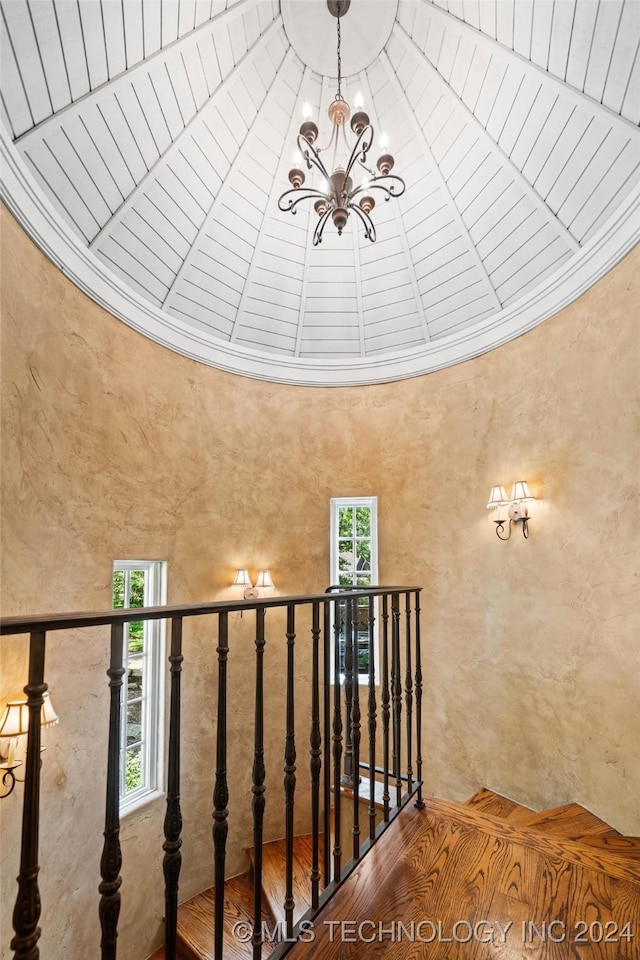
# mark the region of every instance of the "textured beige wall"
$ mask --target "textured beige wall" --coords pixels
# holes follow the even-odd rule
[[[461,800],[483,783],[536,809],[576,799],[626,833],[640,833],[638,584],[639,368],[637,251],[562,314],[502,349],[454,368],[400,383],[349,389],[301,389],[233,377],[172,354],[126,328],[85,297],[39,253],[10,217],[5,217],[3,237],[3,532],[2,607],[4,615],[107,607],[113,557],[162,558],[169,562],[169,602],[222,598],[236,566],[270,567],[280,593],[322,590],[328,577],[329,497],[378,494],[381,581],[423,584],[425,790]],[[104,783],[106,635],[98,629],[92,637],[59,636],[47,652],[48,677],[62,723],[49,732],[44,768],[43,893],[43,955],[52,960],[75,960],[96,954],[95,905]],[[214,643],[202,619],[190,624],[185,636],[185,753],[183,897],[206,885],[210,877],[211,779],[215,708]],[[160,928],[161,896],[151,892],[150,877],[158,879],[164,805],[158,801],[127,817],[123,826],[125,897],[121,929],[123,960],[140,960]],[[529,541],[498,542],[485,507],[489,487],[526,477],[536,498]],[[273,680],[285,658],[281,629],[270,643],[269,763],[274,791],[280,788],[284,697]],[[2,947],[6,952],[17,862],[18,802],[3,801]],[[231,767],[232,799],[250,797],[250,747],[242,745],[243,709],[231,711],[235,750]],[[250,702],[252,679],[242,651],[252,648],[247,622],[235,622],[234,707]],[[24,683],[24,641],[2,639],[2,698]],[[248,814],[231,825],[230,848],[240,870],[239,844],[251,835]],[[268,830],[281,833],[281,803],[273,799]],[[308,730],[308,704],[298,703],[299,730]],[[57,886],[46,878],[54,863],[65,874]],[[309,674],[309,660],[301,653],[299,675]],[[301,807],[308,787],[300,771]]]

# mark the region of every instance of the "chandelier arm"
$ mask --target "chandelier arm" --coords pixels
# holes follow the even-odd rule
[[[297,138],[297,144],[304,160],[306,159],[307,167],[310,171],[314,165],[328,182],[330,177],[320,157],[319,152],[305,137],[299,134]]]
[[[367,193],[371,190],[376,189],[380,190],[386,194],[385,199],[395,198],[401,196],[404,192],[406,188],[405,182],[398,176],[392,174],[388,174],[384,176],[371,179],[364,184],[357,187],[351,192],[350,197],[354,196],[361,193]],[[395,181],[389,186],[385,185],[384,181]],[[396,184],[400,184],[400,188],[396,189]]]
[[[322,241],[322,236],[325,224],[332,211],[332,207],[329,207],[319,219],[316,225],[313,236],[313,245],[316,246]]]
[[[362,130],[355,143],[345,171],[345,177],[348,177],[353,166],[357,161],[364,166],[364,162],[371,147],[374,135],[373,127],[369,124]]]
[[[373,222],[369,216],[359,205],[349,202],[348,207],[352,210],[357,213],[364,225],[365,231],[365,238],[375,243],[376,238],[376,230]]]
[[[309,187],[301,187],[297,188],[292,188],[284,192],[278,199],[278,206],[281,211],[295,213],[297,207],[300,202],[317,198],[329,202],[327,194],[317,189]]]

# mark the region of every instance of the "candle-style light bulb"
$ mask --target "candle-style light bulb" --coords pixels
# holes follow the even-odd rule
[[[312,114],[312,110],[310,105],[306,100],[303,106],[303,118],[306,120],[310,119]]]
[[[364,99],[360,90],[356,95],[354,101],[354,105],[356,109],[361,109],[364,104]]]
[[[380,137],[379,143],[381,150],[387,150],[389,143],[388,137],[386,134],[382,133]]]

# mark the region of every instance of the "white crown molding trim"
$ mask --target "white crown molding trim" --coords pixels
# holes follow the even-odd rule
[[[122,283],[73,233],[41,191],[13,144],[5,127],[1,126],[0,143],[2,170],[0,197],[41,251],[81,290],[111,314],[150,339],[189,358],[228,372],[257,379],[303,386],[353,386],[379,383],[419,376],[476,357],[518,337],[560,311],[595,284],[640,241],[640,183],[593,238],[546,281],[511,306],[459,333],[433,341],[418,349],[362,359],[322,360],[284,356],[239,346],[202,333],[152,305]]]

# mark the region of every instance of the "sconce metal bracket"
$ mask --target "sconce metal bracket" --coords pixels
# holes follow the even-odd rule
[[[0,770],[3,770],[1,780],[3,788],[7,788],[0,795],[0,799],[4,798],[10,795],[13,791],[17,782],[25,782],[16,777],[14,770],[21,765],[23,761],[16,761],[11,764],[4,762],[0,763]]]
[[[506,520],[496,520],[492,521],[496,524],[496,533],[499,539],[506,541],[511,538],[512,528],[512,524],[522,524],[522,531],[524,539],[528,539],[529,535],[528,524],[529,520],[528,516],[522,516],[516,519],[509,518],[508,522],[509,524],[507,537],[503,535],[505,526]]]

